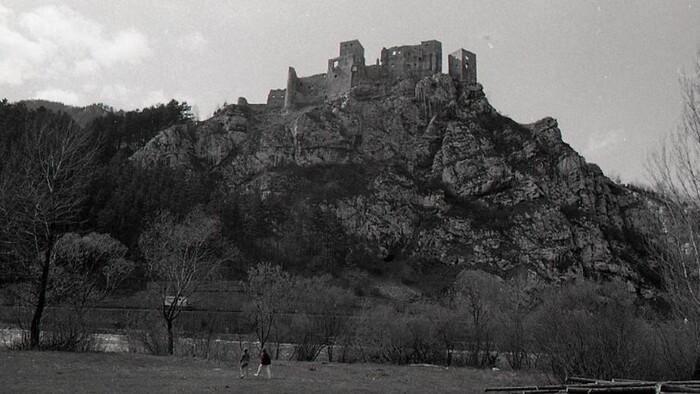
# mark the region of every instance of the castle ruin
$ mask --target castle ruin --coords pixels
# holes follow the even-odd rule
[[[423,41],[418,45],[405,45],[382,49],[380,59],[373,65],[365,65],[364,48],[358,40],[340,42],[339,56],[328,60],[327,72],[306,77],[299,77],[293,67],[289,67],[286,89],[274,89],[269,91],[267,105],[287,109],[320,103],[326,100],[337,98],[347,93],[353,87],[363,83],[377,83],[403,78],[421,79],[442,72],[442,43],[436,40]],[[472,84],[477,83],[476,68],[476,55],[464,49],[461,49],[448,55],[448,73],[457,83]]]

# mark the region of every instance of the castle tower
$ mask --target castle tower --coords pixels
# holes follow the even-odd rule
[[[347,57],[352,57],[353,61],[352,64],[356,66],[359,65],[365,65],[364,51],[363,47],[359,41],[355,39],[356,40],[346,41],[340,43],[339,56],[340,58]]]
[[[297,91],[298,78],[296,72],[294,68],[290,66],[288,70],[287,86],[285,91],[284,108],[286,109],[290,109],[294,107],[295,101],[296,89]]]
[[[339,57],[328,59],[328,64],[327,75],[330,77],[334,77],[339,71],[343,73],[352,73],[357,72],[359,68],[365,66],[364,49],[358,40],[340,42]]]
[[[460,49],[448,55],[448,72],[452,79],[460,82],[469,83],[477,83],[477,69],[476,56],[475,54],[464,49]]]
[[[412,76],[418,78],[424,78],[442,72],[442,45],[439,41],[433,40],[422,41],[420,45],[407,45],[388,48],[383,48],[381,52],[381,65],[391,77],[399,77]]]
[[[339,56],[328,60],[328,67],[326,75],[326,79],[325,94],[326,98],[337,97],[348,92],[355,82],[365,66],[364,49],[359,40],[345,41],[340,43]]]
[[[442,43],[436,40],[430,40],[428,41],[421,41],[421,53],[422,57],[421,62],[421,67],[424,72],[429,75],[442,72]]]

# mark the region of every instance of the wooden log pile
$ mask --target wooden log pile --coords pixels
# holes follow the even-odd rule
[[[527,386],[497,387],[486,388],[484,392],[505,392],[511,394],[572,393],[622,393],[626,394],[669,393],[677,394],[682,393],[700,393],[700,380],[678,381],[666,381],[660,382],[620,379],[604,380],[576,377],[570,377],[564,384],[558,385]]]

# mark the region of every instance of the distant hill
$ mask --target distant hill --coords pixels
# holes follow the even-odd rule
[[[79,125],[84,127],[97,118],[104,116],[108,113],[112,112],[112,109],[102,104],[94,104],[84,107],[78,107],[67,105],[62,103],[43,100],[25,100],[18,102],[23,104],[30,109],[38,109],[42,107],[55,112],[64,112],[73,118]]]

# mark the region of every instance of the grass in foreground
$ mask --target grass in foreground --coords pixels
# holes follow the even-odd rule
[[[251,369],[249,378],[239,379],[237,367],[229,364],[190,358],[162,357],[128,354],[104,353],[74,353],[2,351],[0,355],[0,391],[11,393],[45,392],[58,393],[208,393],[212,392],[251,393],[301,393],[370,392],[383,393],[400,392],[415,393],[446,392],[481,393],[485,387],[508,385],[539,384],[546,383],[546,377],[540,374],[522,372],[479,370],[464,368],[448,368],[433,366],[402,366],[371,364],[330,364],[318,362],[294,362],[273,360],[271,380],[252,376],[257,366]]]

